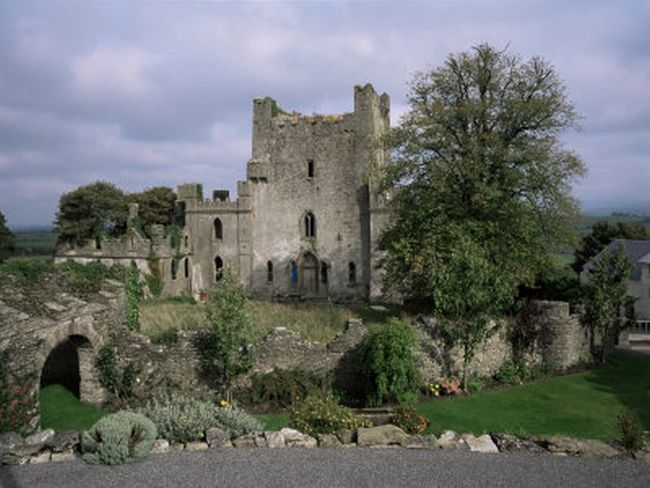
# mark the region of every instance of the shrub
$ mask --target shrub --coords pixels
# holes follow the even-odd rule
[[[617,419],[617,427],[620,434],[620,440],[624,447],[629,451],[636,451],[641,449],[644,444],[642,428],[637,417],[633,413],[628,411],[619,415]]]
[[[183,443],[197,441],[203,438],[207,429],[221,425],[215,415],[216,408],[214,404],[185,396],[168,394],[161,396],[150,401],[142,408],[137,411],[150,419],[156,426],[159,435],[170,442]]]
[[[359,417],[350,409],[339,405],[336,399],[331,395],[313,395],[300,402],[295,403],[291,410],[290,421],[290,425],[303,432],[312,435],[322,433],[334,433],[342,429],[356,429],[360,427],[367,427],[371,426],[370,422]]]
[[[276,370],[266,374],[254,374],[251,378],[251,386],[239,394],[240,400],[253,405],[264,405],[279,408],[285,408],[290,406],[296,401],[302,400],[313,394],[331,392],[332,386],[332,377],[320,375],[308,371],[298,370]]]
[[[360,371],[367,405],[374,406],[389,402],[410,403],[416,399],[417,391],[421,381],[411,349],[416,343],[414,331],[410,325],[395,319],[391,319],[381,330],[368,336],[359,347],[361,367]]]
[[[216,407],[215,415],[217,422],[217,426],[229,433],[233,437],[255,432],[260,432],[264,430],[263,424],[255,418],[235,406]]]
[[[3,275],[9,275],[14,277],[20,286],[27,286],[38,282],[44,275],[53,272],[53,266],[51,262],[33,258],[21,258],[19,259],[12,259],[0,264],[0,282]]]
[[[67,261],[57,266],[57,271],[60,272],[65,279],[65,289],[72,293],[84,295],[90,293],[95,293],[101,289],[103,281],[111,274],[108,267],[98,262],[92,262],[84,264],[73,261]]]
[[[95,464],[120,464],[134,461],[147,456],[150,452],[157,435],[156,427],[152,421],[140,414],[126,411],[122,411],[106,416],[100,420],[88,431],[83,433],[81,447],[84,461]]]
[[[495,379],[502,384],[511,385],[517,385],[521,384],[525,381],[531,379],[535,376],[535,372],[524,359],[519,358],[510,362],[504,363],[499,369],[495,376]]]
[[[133,364],[126,365],[120,372],[114,351],[111,347],[106,346],[99,350],[98,354],[95,360],[94,365],[99,374],[99,381],[107,390],[109,394],[109,403],[113,409],[123,408],[134,399],[134,384],[138,371]]]
[[[401,406],[396,408],[390,423],[399,427],[406,432],[412,434],[417,434],[423,431],[427,428],[429,421],[423,416],[419,415],[413,406]]]
[[[486,379],[478,376],[474,375],[469,378],[468,383],[468,389],[467,393],[477,393],[485,389],[486,383]]]

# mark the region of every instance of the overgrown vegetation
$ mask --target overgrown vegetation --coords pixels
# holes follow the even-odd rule
[[[331,375],[324,376],[313,372],[298,370],[275,370],[270,373],[264,374],[252,374],[250,387],[238,392],[237,398],[244,404],[249,405],[263,406],[270,409],[281,409],[289,407],[294,403],[302,400],[311,395],[332,393],[333,379]]]
[[[426,418],[418,413],[413,405],[406,406],[400,406],[396,408],[391,419],[391,423],[399,427],[406,432],[410,434],[419,434],[427,428],[429,422]]]
[[[414,358],[411,351],[416,342],[413,328],[408,324],[392,318],[382,329],[367,336],[359,346],[360,370],[360,380],[363,384],[366,404],[370,406],[377,406],[386,403],[409,403],[415,401],[421,381]]]
[[[125,268],[119,265],[114,265],[109,268],[103,264],[98,262],[91,262],[83,264],[73,261],[67,261],[56,266],[57,271],[61,273],[65,279],[66,283],[66,290],[77,295],[86,295],[97,292],[101,289],[105,279],[114,279],[123,281],[125,273]]]
[[[629,410],[620,414],[617,418],[617,428],[620,435],[619,439],[624,448],[629,451],[632,452],[642,449],[644,445],[643,431],[636,415],[635,415]]]
[[[145,457],[150,453],[157,435],[156,427],[152,421],[140,414],[127,411],[122,411],[109,415],[101,419],[82,435],[81,447],[83,459],[89,463],[114,465],[132,462]]]
[[[121,369],[118,364],[114,350],[109,346],[104,346],[98,353],[94,365],[99,374],[99,382],[106,388],[109,395],[108,401],[109,409],[115,411],[125,407],[134,401],[135,394],[133,390],[136,377],[138,373],[137,369],[131,363]]]
[[[16,239],[15,241],[15,236],[11,231],[6,225],[6,220],[4,214],[0,211],[0,264],[12,255],[15,249]]]
[[[31,419],[31,411],[35,408],[37,399],[32,395],[32,389],[35,379],[33,375],[21,374],[13,368],[9,366],[9,359],[12,355],[12,349],[8,348],[0,351],[0,434],[13,431],[22,431],[28,424]]]
[[[371,426],[370,422],[356,415],[351,409],[339,405],[335,397],[331,395],[312,395],[301,401],[295,403],[291,410],[290,419],[289,424],[302,432],[312,435],[330,433],[334,433],[342,429],[354,429]]]
[[[126,319],[127,327],[132,331],[140,331],[140,326],[139,313],[140,303],[143,297],[143,291],[140,279],[140,274],[138,269],[134,267],[129,267],[126,271],[125,282],[126,304]]]

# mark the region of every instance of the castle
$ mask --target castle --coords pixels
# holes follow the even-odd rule
[[[269,298],[280,297],[319,298],[335,300],[359,300],[379,297],[378,240],[389,219],[383,196],[378,192],[373,176],[386,163],[388,154],[381,141],[389,129],[390,100],[387,94],[380,95],[369,85],[354,88],[354,112],[337,115],[302,115],[283,111],[271,97],[253,100],[252,156],[247,165],[247,179],[237,183],[237,198],[231,201],[228,190],[214,190],[211,199],[205,199],[201,184],[182,184],[177,187],[178,220],[181,234],[165,236],[162,227],[154,226],[150,239],[130,226],[125,236],[83,246],[63,245],[56,250],[55,261],[59,262],[71,259],[82,262],[98,260],[108,265],[115,263],[136,266],[144,274],[155,273],[163,279],[163,296],[200,295],[216,285],[226,268],[231,269],[252,296]],[[131,206],[129,223],[137,216],[137,206]]]

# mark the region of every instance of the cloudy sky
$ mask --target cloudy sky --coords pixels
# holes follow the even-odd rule
[[[113,1],[0,0],[0,207],[13,227],[51,224],[60,194],[99,179],[113,182],[128,191],[192,181],[202,182],[206,188],[235,188],[236,180],[244,178],[250,151],[252,98],[270,95],[284,108],[309,113],[346,112],[352,109],[353,85],[369,82],[391,95],[393,124],[405,110],[405,85],[415,71],[439,66],[447,55],[485,41],[524,56],[540,55],[554,64],[582,118],[582,130],[565,135],[566,144],[582,155],[590,174],[575,185],[574,192],[586,209],[617,206],[650,207],[650,1],[545,0],[401,1],[244,2],[131,0]]]

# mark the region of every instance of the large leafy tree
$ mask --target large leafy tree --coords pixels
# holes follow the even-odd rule
[[[56,215],[55,224],[61,240],[81,244],[90,239],[100,240],[104,236],[109,235],[114,236],[122,234],[125,230],[128,211],[128,206],[126,197],[122,190],[110,183],[99,181],[79,188],[60,196],[59,209]]]
[[[462,53],[449,56],[441,67],[414,75],[408,94],[409,110],[391,136],[393,155],[385,176],[385,189],[391,191],[396,221],[384,236],[386,285],[396,288],[406,296],[436,302],[435,309],[442,321],[466,329],[460,334],[469,355],[476,338],[486,336],[486,314],[495,315],[507,306],[512,292],[505,291],[505,284],[512,290],[519,284],[532,282],[537,272],[545,266],[553,249],[571,239],[570,222],[578,209],[570,194],[571,180],[584,172],[583,164],[577,155],[563,147],[558,138],[562,131],[575,125],[577,116],[553,67],[538,57],[524,62],[518,57],[484,44]],[[473,303],[447,303],[456,300],[445,293],[463,293],[465,287]],[[494,295],[493,303],[485,298]]]
[[[173,223],[174,208],[176,200],[176,195],[171,188],[162,186],[150,188],[138,193],[133,193],[128,195],[128,201],[139,204],[139,216],[145,231],[149,230],[151,225],[156,224],[160,224],[166,226]]]
[[[586,286],[585,315],[584,320],[591,328],[592,352],[597,360],[602,364],[606,362],[607,357],[613,349],[622,325],[621,318],[624,307],[633,303],[634,299],[627,294],[627,288],[628,280],[632,270],[632,265],[629,259],[620,248],[613,251],[605,249],[594,262],[594,267],[589,276],[589,280]],[[596,343],[598,338],[600,343]]]
[[[573,269],[579,274],[582,270],[584,265],[604,249],[615,239],[627,239],[646,240],[650,239],[650,234],[645,227],[640,224],[632,222],[623,222],[613,223],[603,220],[594,224],[590,233],[583,237],[580,244],[574,253],[574,262],[572,265]]]
[[[15,236],[11,231],[6,225],[6,220],[4,214],[0,211],[0,262],[1,262],[8,258],[13,252],[15,248]]]

